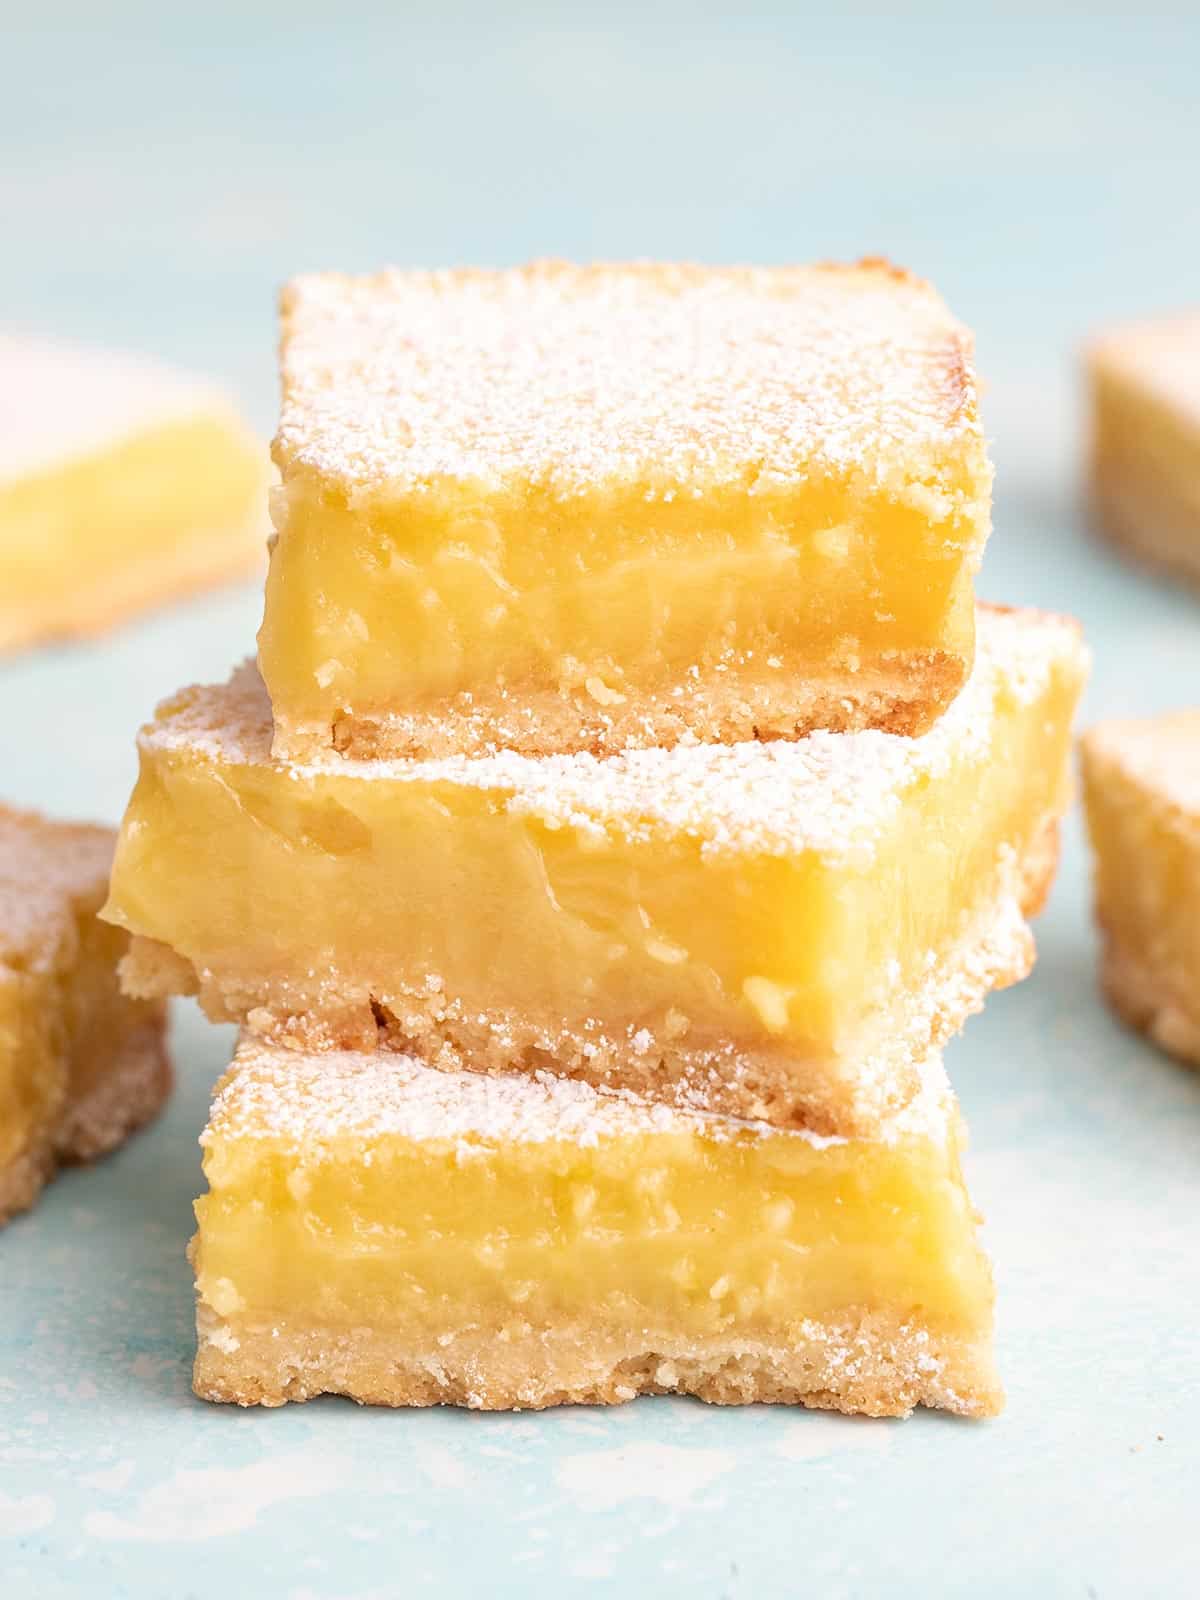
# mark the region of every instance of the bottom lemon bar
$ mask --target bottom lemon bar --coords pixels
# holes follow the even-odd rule
[[[51,823],[35,815],[0,807],[0,1223],[30,1205],[58,1163],[91,1159],[105,1152],[157,1112],[170,1088],[163,1004],[131,1000],[119,992],[115,970],[128,945],[127,937],[95,917],[105,895],[114,842],[111,829]]]
[[[219,1089],[203,1142],[209,1192],[198,1201],[193,1257],[199,1300],[195,1392],[211,1400],[273,1405],[333,1391],[376,1405],[461,1404],[485,1410],[623,1401],[645,1392],[686,1392],[716,1403],[781,1402],[876,1415],[904,1415],[919,1403],[977,1417],[996,1413],[1002,1403],[991,1355],[993,1284],[959,1166],[962,1125],[939,1060],[931,1057],[919,1096],[872,1139],[831,1138],[646,1104],[559,1077],[438,1072],[406,1057],[356,1053],[301,1054],[246,1036]]]
[[[1128,1021],[1173,1054],[1200,1066],[1200,709],[1142,719],[1109,721],[1091,728],[1082,741],[1082,768],[1088,825],[1095,857],[1094,884],[1096,912],[1104,938],[1102,978],[1113,1007]]]

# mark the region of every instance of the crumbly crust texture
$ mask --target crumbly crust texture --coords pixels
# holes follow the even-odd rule
[[[59,1167],[90,1162],[117,1148],[127,1137],[155,1118],[165,1103],[172,1087],[172,1074],[166,1046],[165,1015],[138,1028],[120,1044],[109,1070],[84,1098],[66,1104],[55,1128],[43,1130],[39,1138],[0,1173],[0,1225],[30,1206]]]
[[[824,682],[781,671],[774,677],[723,663],[697,671],[684,696],[674,692],[610,695],[593,681],[575,690],[516,692],[500,687],[461,696],[452,705],[425,712],[343,716],[332,722],[274,724],[273,752],[282,759],[306,761],[332,749],[349,759],[477,757],[505,750],[527,756],[585,753],[603,757],[627,751],[703,743],[727,746],[750,741],[797,740],[819,729],[842,734],[871,729],[908,737],[925,733],[950,704],[967,677],[967,658],[945,651],[900,652],[885,666],[861,669]]]
[[[330,487],[397,497],[428,492],[440,483],[469,484],[487,493],[527,487],[565,498],[627,482],[699,494],[712,485],[775,487],[807,474],[854,472],[863,482],[901,492],[918,481],[937,488],[948,465],[969,458],[985,510],[991,480],[978,413],[971,337],[929,285],[876,259],[849,266],[763,268],[540,262],[514,270],[386,271],[360,278],[328,273],[298,278],[285,290],[282,305],[282,411],[274,455],[285,477],[303,472]],[[970,538],[983,542],[987,516]]]
[[[1025,863],[1010,863],[999,893],[983,908],[962,939],[916,991],[900,991],[868,1038],[846,1046],[852,1072],[841,1059],[807,1063],[799,1081],[788,1052],[698,1048],[667,1033],[640,1029],[629,1038],[569,1029],[547,1032],[520,1015],[473,1012],[431,988],[422,973],[382,998],[357,986],[350,975],[333,990],[280,996],[197,973],[175,953],[154,941],[135,936],[121,970],[127,992],[143,996],[194,992],[212,1019],[243,1021],[266,1039],[297,1051],[382,1048],[412,1055],[442,1071],[505,1074],[546,1070],[603,1089],[621,1089],[687,1110],[703,1110],[827,1134],[870,1133],[920,1091],[928,1055],[957,1031],[993,989],[1020,981],[1031,969],[1035,947],[1023,913],[1038,910],[1053,879],[1058,853],[1057,826],[1048,823]]]
[[[460,1405],[483,1410],[539,1409],[564,1404],[614,1404],[643,1394],[684,1393],[717,1404],[781,1403],[874,1416],[906,1416],[919,1404],[971,1417],[995,1416],[1004,1404],[988,1340],[940,1335],[913,1319],[865,1312],[833,1324],[803,1321],[778,1343],[731,1335],[701,1340],[680,1339],[670,1328],[647,1328],[626,1336],[568,1317],[551,1327],[468,1330],[421,1348],[375,1329],[257,1324],[234,1317],[224,1319],[202,1304],[197,1314],[199,1345],[194,1371],[194,1392],[206,1400],[273,1406],[332,1392],[366,1404],[394,1406]]]

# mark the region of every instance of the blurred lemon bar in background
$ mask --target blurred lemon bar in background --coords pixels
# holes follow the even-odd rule
[[[331,1392],[386,1405],[460,1404],[489,1409],[626,1401],[643,1392],[686,1392],[717,1403],[788,1402],[875,1415],[904,1415],[919,1403],[979,1417],[1002,1405],[991,1353],[993,1286],[960,1170],[961,1120],[938,1059],[930,1060],[922,1093],[873,1140],[835,1140],[642,1104],[557,1078],[437,1073],[401,1055],[297,1055],[246,1036],[220,1087],[203,1141],[208,1193],[199,1200],[192,1256],[199,1295],[195,1392],[210,1400],[273,1405]]]
[[[950,710],[925,736],[820,733],[789,743],[681,747],[615,756],[514,756],[356,762],[330,752],[303,765],[272,759],[270,707],[252,665],[225,686],[182,691],[140,735],[140,775],[125,817],[106,915],[138,936],[122,972],[135,993],[197,992],[207,1012],[297,1044],[372,1047],[378,1039],[444,1067],[472,1070],[541,1069],[708,1110],[833,1132],[866,1131],[916,1092],[928,1049],[957,1029],[993,987],[1024,977],[1033,955],[1024,913],[1038,907],[1056,863],[1056,823],[1067,797],[1071,723],[1086,664],[1077,627],[1066,618],[982,609],[975,673]]]
[[[165,1011],[162,1004],[133,1000],[119,993],[116,970],[128,937],[95,916],[105,896],[115,835],[105,828],[57,823],[0,806],[0,1223],[29,1205],[58,1163],[90,1159],[107,1151],[158,1111],[170,1088],[170,1073],[164,1043]]]
[[[973,579],[989,529],[991,472],[979,419],[971,337],[928,284],[875,260],[849,267],[713,268],[648,264],[307,276],[283,295],[281,420],[273,452],[282,477],[259,654],[276,721],[275,754],[298,759],[331,747],[355,756],[462,754],[501,748],[536,754],[795,737],[817,728],[921,732],[945,709],[968,675],[973,655]]]
[[[1092,423],[1089,493],[1098,530],[1135,557],[1200,582],[1200,316],[1199,312],[1124,326],[1097,337],[1089,346],[1088,361]]]
[[[1095,909],[1104,940],[1102,975],[1107,994],[1119,1014],[1170,1052],[1200,1066],[1200,709],[1098,724],[1086,733],[1081,743],[1084,798],[1094,857]]]
[[[0,652],[47,639],[95,633],[146,607],[185,596],[201,587],[251,573],[265,562],[266,500],[269,466],[265,451],[220,391],[131,356],[0,335]]]

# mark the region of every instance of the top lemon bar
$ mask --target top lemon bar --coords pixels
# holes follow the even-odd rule
[[[330,746],[355,756],[475,754],[502,746],[528,755],[799,736],[814,729],[922,732],[948,705],[971,671],[974,643],[973,579],[989,529],[991,470],[978,414],[971,337],[928,284],[879,260],[847,266],[763,268],[636,264],[305,276],[285,289],[282,310],[282,416],[273,451],[282,476],[259,653],[275,716],[275,755],[302,759]]]
[[[132,355],[0,334],[0,653],[57,637],[93,634],[148,606],[187,595],[198,588],[247,575],[264,564],[269,463],[266,453],[220,388]]]

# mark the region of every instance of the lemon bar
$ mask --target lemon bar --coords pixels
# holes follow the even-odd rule
[[[1035,613],[983,613],[972,682],[933,731],[917,739],[875,732],[812,735],[798,742],[631,752],[616,758],[498,756],[361,763],[329,754],[304,766],[271,758],[269,706],[252,666],[223,688],[186,690],[141,735],[140,775],[123,824],[106,915],[137,936],[122,973],[135,993],[198,992],[206,1011],[296,1044],[372,1048],[378,1039],[449,1068],[548,1070],[707,1109],[832,1132],[865,1131],[915,1090],[919,1061],[998,985],[1024,976],[1032,954],[1023,912],[1037,905],[1054,869],[1056,821],[1066,797],[1070,726],[1085,657],[1075,624]]]
[[[58,636],[86,635],[106,628],[140,609],[252,571],[265,557],[267,457],[222,393],[131,357],[0,336],[0,652]]]
[[[1118,328],[1095,339],[1087,355],[1092,417],[1090,491],[1096,525],[1114,544],[1148,563],[1200,582],[1200,314],[1169,317]]]
[[[1200,709],[1134,720],[1114,720],[1092,727],[1082,740],[1082,772],[1088,824],[1094,853],[1094,906],[1103,937],[1102,978],[1115,1010],[1174,1055],[1200,1066]]]
[[[114,840],[111,829],[49,822],[35,815],[0,807],[0,1223],[30,1205],[58,1163],[90,1159],[108,1150],[156,1113],[170,1089],[162,1003],[129,999],[119,992],[116,969],[128,937],[95,916],[106,890]]]
[[[331,746],[355,756],[465,754],[500,748],[535,754],[667,746],[685,738],[724,742],[871,726],[916,733],[936,719],[968,676],[973,652],[973,578],[989,528],[991,472],[978,415],[971,339],[928,284],[876,260],[848,267],[747,269],[648,264],[305,276],[283,295],[282,412],[274,455],[282,476],[259,657],[276,715],[275,754],[302,759]]]
[[[208,1192],[195,1205],[199,1227],[192,1250],[199,1299],[195,1391],[206,1399],[273,1405],[331,1392],[385,1405],[463,1404],[485,1410],[624,1401],[644,1392],[687,1392],[718,1403],[773,1401],[891,1416],[923,1403],[978,1417],[1002,1404],[991,1355],[992,1281],[960,1170],[961,1123],[938,1059],[928,1062],[920,1095],[873,1140],[836,1140],[643,1104],[544,1074],[498,1078],[436,1072],[409,1058],[361,1054],[295,1055],[246,1036],[219,1090],[203,1141]]]

